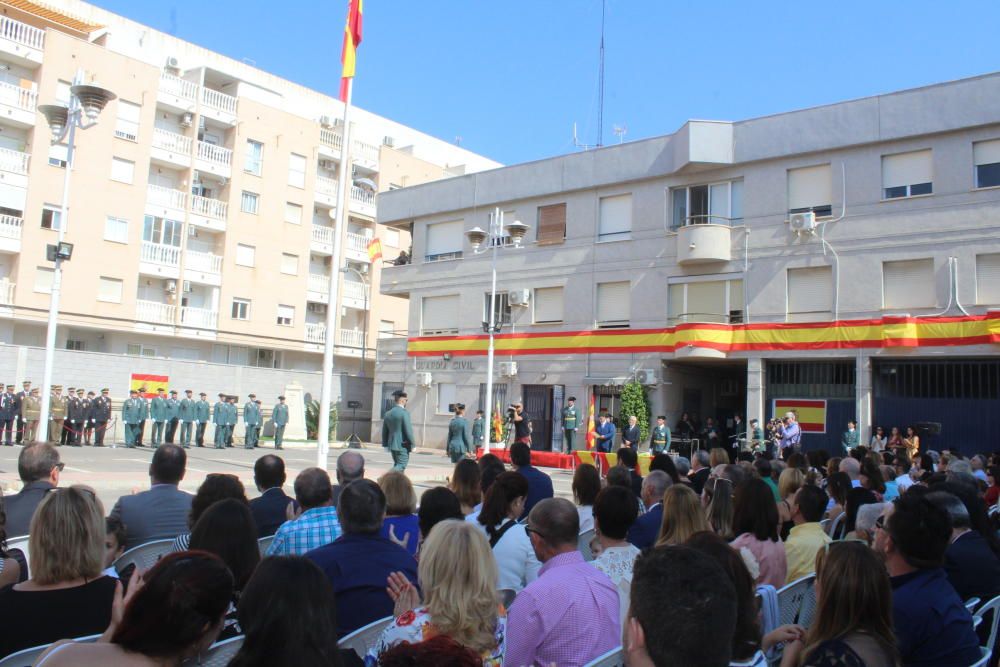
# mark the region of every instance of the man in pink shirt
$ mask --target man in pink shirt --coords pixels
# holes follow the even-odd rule
[[[619,595],[615,586],[608,577],[583,559],[577,547],[579,528],[579,515],[574,505],[565,499],[551,498],[539,502],[530,512],[526,527],[536,556],[543,564],[538,577],[519,594],[508,613],[504,667],[548,667],[553,664],[563,667],[581,666],[620,645]]]

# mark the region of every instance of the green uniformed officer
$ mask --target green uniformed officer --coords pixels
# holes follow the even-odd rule
[[[406,392],[398,391],[393,394],[396,400],[396,405],[386,412],[383,418],[382,439],[383,446],[389,449],[394,464],[391,470],[404,472],[408,463],[409,455],[415,443],[410,416],[405,407],[408,398]]]
[[[204,447],[204,434],[210,419],[210,405],[207,400],[207,396],[206,392],[199,392],[200,399],[195,405],[195,419],[197,423],[195,440],[198,447]]]
[[[289,418],[289,412],[287,404],[285,402],[285,396],[278,396],[279,403],[275,405],[272,411],[272,418],[275,427],[274,432],[275,449],[282,450],[283,434]]]
[[[146,409],[145,403],[139,396],[137,390],[133,389],[129,391],[130,397],[122,404],[122,415],[125,433],[125,448],[135,448],[139,437],[140,424],[144,421]]]
[[[170,390],[170,396],[166,402],[166,419],[165,442],[169,444],[174,444],[174,440],[179,422],[179,417],[180,403],[177,390]]]
[[[193,391],[189,389],[185,391],[185,398],[180,401],[179,406],[179,419],[181,423],[181,430],[180,437],[181,443],[184,448],[190,448],[192,436],[193,424],[196,419],[196,407],[197,403],[193,398]]]
[[[657,417],[657,423],[652,430],[650,444],[650,452],[654,455],[665,451],[669,451],[671,442],[671,433],[669,428],[666,424],[666,418],[663,414]]]
[[[248,395],[248,400],[244,406],[243,411],[243,419],[245,427],[245,438],[244,445],[245,449],[254,449],[257,445],[258,437],[261,420],[261,411],[255,400],[256,396],[252,393]]]
[[[237,396],[229,396],[227,400],[228,409],[227,413],[226,434],[226,439],[225,443],[226,447],[232,447],[235,430],[238,420]]]
[[[478,410],[472,425],[472,437],[474,450],[483,446],[484,442],[485,422],[483,410]]]
[[[165,390],[162,386],[157,389],[157,395],[150,401],[150,415],[153,421],[151,440],[151,444],[154,449],[163,442],[164,429],[167,419],[167,400]]]
[[[579,423],[579,412],[575,404],[577,398],[570,396],[567,400],[567,404],[562,410],[562,417],[564,436],[565,452],[570,455],[574,450],[574,442]]]
[[[214,434],[214,445],[216,449],[224,449],[226,445],[226,435],[228,419],[228,413],[229,407],[224,393],[218,394],[219,400],[214,405],[212,413],[212,421],[215,427]]]
[[[472,453],[472,446],[468,428],[468,422],[464,417],[465,405],[458,402],[455,406],[455,415],[449,424],[447,443],[447,452],[450,456],[452,463],[456,463]]]

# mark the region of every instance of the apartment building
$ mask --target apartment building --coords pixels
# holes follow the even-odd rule
[[[496,207],[530,226],[522,248],[498,247],[501,332],[496,341],[496,382],[501,404],[520,397],[534,420],[536,448],[557,450],[562,440],[560,411],[568,395],[617,415],[621,385],[635,379],[647,385],[654,415],[665,413],[672,427],[684,412],[726,423],[738,414],[763,420],[795,407],[805,427],[804,446],[837,452],[847,420],[856,419],[867,442],[871,426],[916,426],[926,446],[981,446],[1000,430],[1000,219],[1000,73],[738,122],[690,121],[673,134],[407,188],[381,196],[379,226],[413,230],[414,263],[383,270],[382,293],[409,298],[409,340],[379,341],[375,402],[404,385],[419,436],[425,445],[443,445],[449,403],[464,402],[471,411],[484,408],[487,339],[483,332],[490,289],[490,252],[475,254],[464,232],[486,227]]]
[[[59,364],[105,369],[110,377],[85,386],[111,385],[115,397],[127,394],[129,372],[161,372],[188,384],[233,375],[219,365],[273,370],[272,374],[253,373],[253,386],[217,387],[221,390],[277,395],[294,370],[309,392],[318,393],[327,308],[338,309],[335,371],[358,374],[364,354],[370,378],[376,337],[406,330],[407,301],[380,291],[380,261],[369,260],[368,243],[378,237],[387,261],[411,246],[407,231],[375,227],[378,192],[496,166],[495,162],[358,108],[353,111],[348,223],[335,230],[337,171],[343,138],[340,101],[79,1],[55,0],[44,5],[20,0],[0,0],[0,340],[5,346],[0,363],[5,381],[42,378],[33,348],[43,345],[53,269],[44,252],[62,224],[75,253],[64,269],[58,348],[80,354],[78,365],[61,352]],[[78,132],[67,222],[60,220],[67,146],[50,144],[50,128],[36,109],[40,103],[67,102],[71,84],[78,75],[117,94],[93,127]],[[342,235],[346,267],[337,295],[328,293],[334,235]],[[77,380],[56,367],[56,382],[72,384]]]

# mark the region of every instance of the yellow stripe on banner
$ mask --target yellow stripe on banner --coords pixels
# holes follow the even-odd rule
[[[592,452],[590,451],[578,450],[577,452],[578,460],[582,463],[586,463],[591,465],[595,465],[595,460]]]
[[[354,44],[349,25],[345,29],[345,36],[342,78],[351,78],[355,76],[356,62],[356,48]]]
[[[788,411],[794,411],[797,416],[797,421],[801,423],[818,424],[824,424],[826,420],[825,418],[826,412],[825,408],[799,406],[792,404],[782,404],[781,407],[782,414]]]

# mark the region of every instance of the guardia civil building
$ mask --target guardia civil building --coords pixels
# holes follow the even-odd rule
[[[561,442],[560,411],[568,395],[616,414],[621,387],[633,379],[647,385],[654,415],[664,413],[672,426],[684,411],[726,422],[738,414],[763,420],[793,405],[807,424],[804,447],[835,449],[847,421],[856,418],[866,442],[873,426],[917,426],[927,448],[990,441],[1000,429],[1000,174],[1000,73],[735,122],[691,119],[672,134],[404,188],[380,195],[378,227],[413,234],[413,264],[384,268],[381,293],[409,299],[408,336],[379,342],[375,389],[377,400],[405,387],[417,437],[426,446],[443,446],[449,404],[463,401],[471,412],[482,407],[488,342],[481,323],[488,318],[491,253],[474,253],[465,232],[475,227],[486,229],[496,208],[530,226],[521,248],[497,239],[501,331],[496,338],[496,383],[501,402],[522,398],[535,424],[535,448],[556,450]]]

